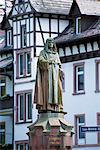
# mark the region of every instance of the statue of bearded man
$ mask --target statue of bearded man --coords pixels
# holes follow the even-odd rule
[[[44,50],[41,51],[38,59],[37,66],[36,84],[35,86],[34,103],[36,103],[36,108],[37,108],[39,112],[48,111],[55,111],[59,112],[63,110],[62,103],[62,92],[61,75],[62,73],[61,68],[61,64],[58,53],[57,52],[56,46],[53,39],[50,38],[46,40],[46,43],[44,47]]]

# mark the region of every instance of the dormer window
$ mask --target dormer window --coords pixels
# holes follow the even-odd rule
[[[76,34],[80,34],[81,32],[81,17],[77,17],[75,21],[76,25]]]
[[[10,31],[7,31],[7,46],[11,46],[12,44],[12,30],[8,30]]]

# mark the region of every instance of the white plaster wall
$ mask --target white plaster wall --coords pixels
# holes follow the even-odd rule
[[[80,44],[80,53],[85,53],[86,49],[85,51],[85,47],[84,44]]]
[[[87,52],[93,51],[92,50],[92,48],[91,43],[87,43]]]
[[[58,23],[57,19],[51,19],[51,32],[58,32]]]
[[[34,59],[34,55],[33,48],[31,48],[31,61],[32,59],[31,64],[31,77],[25,78],[16,79],[16,69],[14,69],[14,81],[15,83],[19,83],[32,82],[34,79],[35,81],[36,75],[36,71],[37,59],[39,58],[35,57]],[[14,68],[16,68],[16,51],[14,51]]]
[[[65,92],[63,93],[64,107],[64,111],[68,112],[68,113],[65,118],[66,118],[68,122],[72,123],[73,126],[74,124],[74,115],[77,114],[85,114],[86,124],[86,126],[96,126],[97,124],[97,112],[100,112],[100,93],[95,93],[95,59],[97,59],[98,58],[93,59],[78,61],[68,63],[64,64],[62,64],[62,67],[65,73]],[[85,68],[85,94],[81,95],[73,95],[73,64],[79,62],[85,62],[84,66]],[[97,133],[93,133],[95,132],[91,133],[86,133],[86,144],[97,144]],[[91,150],[91,148],[85,148],[83,149],[86,150]],[[96,148],[92,148],[94,150],[96,150]],[[75,148],[75,149],[79,150],[80,148],[79,149]],[[100,59],[99,57],[98,59]]]
[[[30,18],[30,31],[33,31],[34,29],[34,27],[33,18]]]
[[[27,127],[31,124],[27,123],[28,124],[23,123],[25,124],[19,124],[15,125],[14,130],[14,137],[15,141],[26,140],[28,140],[28,135],[25,133],[29,133],[27,132],[29,131]]]
[[[33,46],[34,44],[34,33],[32,33],[34,32],[30,33],[30,46]],[[28,40],[28,37],[27,38]],[[27,46],[28,46],[28,45],[27,44]]]
[[[27,124],[23,123],[25,124],[15,124],[14,129],[14,141],[28,140],[29,140],[29,138],[27,134],[25,134],[29,132],[28,126],[29,127],[32,123],[25,123]],[[34,123],[36,121],[37,117],[37,111],[35,107],[35,103],[33,106],[32,115],[33,119],[32,117],[32,122]],[[15,143],[14,145],[14,150],[15,150]]]
[[[6,94],[10,94],[8,95],[13,96],[13,84],[12,80],[10,80],[7,76],[6,81]]]
[[[13,34],[15,35],[17,33],[16,28],[16,22],[13,22]]]
[[[59,48],[59,56],[62,57],[64,56],[64,52],[63,48]]]
[[[31,50],[31,60],[32,58],[31,64],[31,68],[32,76],[28,78],[24,78],[18,79],[16,81],[16,69],[13,71],[15,71],[14,74],[15,86],[14,91],[16,95],[16,91],[17,92],[25,91],[29,90],[32,90],[32,103],[33,101],[34,93],[35,81],[34,81],[36,78],[36,70],[37,60],[36,56],[34,59],[34,55],[33,48]],[[14,96],[15,101],[14,104],[14,118],[15,124],[14,133],[15,133],[14,137],[14,141],[27,140],[28,140],[28,136],[25,134],[29,131],[27,127],[31,124],[33,123],[16,124],[16,96],[15,94]],[[33,118],[32,119],[33,122],[35,122],[37,118],[37,112],[35,107],[35,103],[33,106],[32,115]],[[14,64],[14,68],[16,68],[16,52],[14,52],[14,59],[15,57]]]
[[[17,5],[15,10],[15,8],[13,8],[12,15],[16,15],[17,14],[16,8],[18,10],[18,9]]]
[[[73,54],[78,54],[79,53],[78,50],[77,46],[72,46],[73,52]]]
[[[70,47],[66,47],[65,50],[65,54],[66,56],[70,56],[71,54],[71,52]]]
[[[12,132],[13,128],[12,123],[12,116],[0,116],[0,122],[5,122],[6,129],[5,127],[6,135],[6,139],[5,140],[6,144],[12,144],[12,136],[13,136]]]
[[[69,22],[68,20],[59,20],[59,31],[61,32],[68,26]]]
[[[15,117],[14,121],[15,125],[14,130],[14,137],[15,141],[26,140],[28,140],[28,137],[26,133],[28,133],[29,129],[27,127],[31,125],[32,123],[17,124],[16,123],[16,102],[15,100],[14,106],[15,110],[14,108],[14,119]],[[22,84],[20,84],[15,86],[15,93],[19,91],[19,92],[28,90],[32,90],[32,102],[33,106],[32,113],[32,122],[34,123],[36,121],[37,117],[37,112],[35,104],[33,104],[34,98],[34,92],[35,82],[32,83]],[[14,96],[15,98],[16,100],[16,95]],[[20,91],[18,90],[21,89]]]
[[[29,5],[25,4],[25,7],[26,9],[27,7],[26,12],[30,12],[31,10],[31,8],[29,4],[27,4]]]
[[[95,50],[99,50],[99,46],[96,40],[93,44],[93,49]]]
[[[20,32],[20,21],[17,21],[17,26],[18,26],[17,30],[17,34],[20,34],[21,30]]]
[[[14,40],[13,43],[14,45],[14,49],[18,48],[17,47],[17,37],[16,36],[12,39]]]

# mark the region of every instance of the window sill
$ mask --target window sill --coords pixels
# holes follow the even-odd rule
[[[17,125],[18,124],[23,124],[32,123],[32,119],[31,121],[28,121],[18,122],[14,123]]]
[[[71,94],[73,95],[80,95],[85,94],[85,91],[78,93],[75,92]]]
[[[29,76],[25,76],[19,77],[21,76],[16,77],[16,79],[21,79],[31,77],[31,75],[27,75]]]
[[[95,93],[100,93],[100,90],[95,90]]]

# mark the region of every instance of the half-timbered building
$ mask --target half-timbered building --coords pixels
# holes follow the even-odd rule
[[[8,148],[12,149],[13,148],[12,144],[13,146],[13,100],[14,102],[13,93],[13,49],[9,49],[6,47],[5,46],[5,32],[1,30],[0,31],[0,145],[1,145],[0,149]]]
[[[68,112],[66,118],[73,124],[75,128],[75,132],[73,144],[73,149],[76,150],[82,150],[80,149],[89,150],[99,150],[100,148],[100,133],[95,130],[94,131],[90,128],[91,132],[82,132],[81,128],[82,126],[86,127],[95,127],[100,124],[100,109],[99,107],[100,103],[99,99],[100,99],[100,48],[100,1],[92,1],[86,0],[83,1],[79,0],[75,0],[72,5],[71,9],[69,13],[69,25],[68,25],[63,33],[55,39],[58,48],[62,63],[62,66],[65,73],[65,92],[63,92],[64,110]]]
[[[13,132],[13,104],[14,100],[13,95],[13,53],[12,44],[6,44],[8,43],[6,37],[6,29],[4,30],[5,25],[6,23],[6,19],[12,6],[12,2],[9,0],[5,1],[0,1],[0,149],[13,149]],[[9,24],[8,27],[9,29]]]
[[[13,41],[14,57],[14,149],[19,149],[17,150],[25,149],[29,149],[28,142],[28,137],[26,133],[28,132],[28,128],[27,128],[31,123],[35,121],[37,117],[37,113],[35,107],[35,105],[32,105],[34,92],[34,88],[36,75],[36,68],[37,58],[41,50],[43,49],[45,41],[48,37],[52,37],[53,38],[61,34],[61,33],[69,23],[68,19],[67,18],[72,2],[72,0],[67,0],[69,1],[63,0],[62,1],[56,0],[51,1],[47,0],[15,0],[11,11],[8,18],[8,22],[7,22],[10,26],[6,29],[7,35],[7,39],[8,45],[12,43]]]

